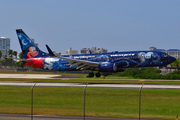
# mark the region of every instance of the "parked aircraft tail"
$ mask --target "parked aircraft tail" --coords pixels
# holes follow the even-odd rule
[[[22,29],[16,29],[17,34],[22,51],[23,55],[23,56],[25,59],[30,58],[42,57],[46,57],[50,56],[49,54],[44,52],[40,50],[34,42],[26,35]]]

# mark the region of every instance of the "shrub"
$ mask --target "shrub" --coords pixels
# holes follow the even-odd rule
[[[176,79],[180,79],[180,71],[175,71],[171,73],[166,75],[162,75],[160,74],[160,70],[157,68],[144,68],[140,69],[134,68],[136,69],[127,69],[126,72],[116,73],[112,74],[118,76],[126,76],[135,78],[146,79],[170,79],[174,80]]]

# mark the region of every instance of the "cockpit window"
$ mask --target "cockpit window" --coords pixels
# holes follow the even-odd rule
[[[162,54],[162,57],[168,57],[170,55],[166,54]]]

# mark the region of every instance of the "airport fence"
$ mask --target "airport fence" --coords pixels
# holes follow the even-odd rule
[[[95,88],[88,88],[88,82],[83,88],[69,87],[36,87],[36,83],[31,87],[18,87],[0,86],[0,111],[8,112],[22,113],[26,113],[30,114],[31,120],[33,120],[34,114],[48,114],[71,115],[77,115],[82,116],[82,119],[85,120],[87,116],[98,116],[121,117],[127,117],[139,119],[144,118],[157,118],[162,119],[164,118],[169,119],[173,119],[180,114],[180,105],[179,101],[180,97],[180,90],[176,89],[177,90],[153,89],[143,89],[144,83],[137,89],[129,89]]]

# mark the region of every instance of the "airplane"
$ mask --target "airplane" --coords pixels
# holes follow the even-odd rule
[[[137,51],[117,52],[119,51],[104,53],[92,53],[86,54],[64,55],[59,56],[53,53],[49,46],[47,45],[46,45],[48,52],[48,53],[41,51],[25,33],[22,29],[16,29],[17,34],[22,51],[24,59],[14,58],[15,59],[19,59],[17,60],[23,61],[24,64],[33,68],[45,69],[46,70],[65,71],[69,71],[86,70],[90,71],[88,77],[94,77],[94,76],[98,77],[102,76],[100,72],[123,72],[128,68],[133,68],[152,67],[162,67],[167,65],[177,60],[175,58],[171,56],[170,57],[167,53],[156,51]],[[94,75],[93,71],[99,71]]]

